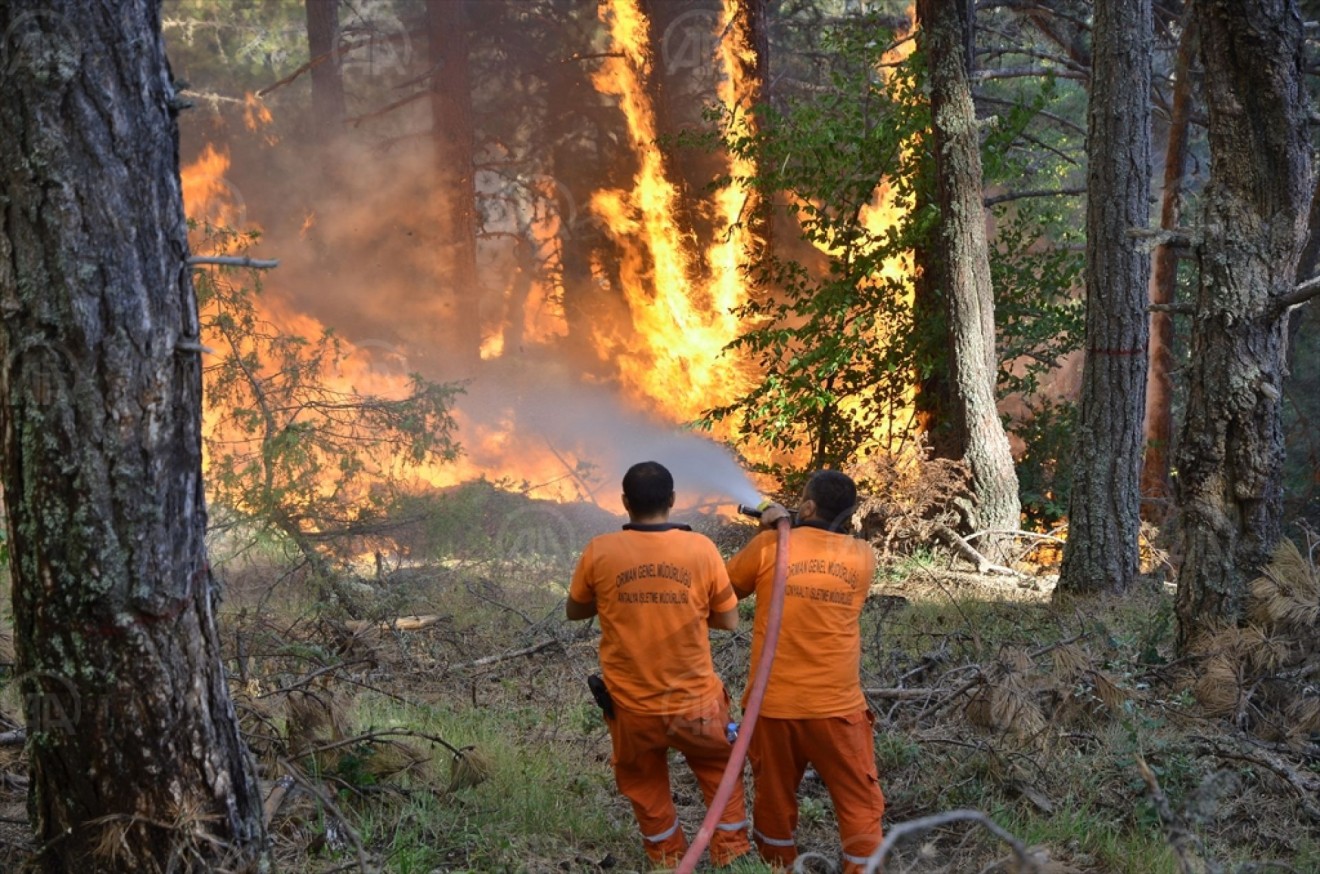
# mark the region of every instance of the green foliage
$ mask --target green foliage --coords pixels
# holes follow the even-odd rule
[[[908,280],[922,265],[916,261],[943,257],[929,242],[937,217],[929,190],[934,178],[927,140],[929,106],[924,93],[924,58],[920,50],[897,64],[883,58],[895,35],[874,19],[857,17],[825,28],[821,44],[829,66],[829,86],[789,101],[783,108],[757,107],[754,133],[734,113],[717,113],[724,148],[760,168],[754,178],[721,180],[751,186],[765,201],[785,204],[774,228],[796,227],[800,242],[780,240],[756,253],[747,271],[758,293],[738,314],[752,327],[730,345],[751,354],[764,378],[746,397],[707,412],[705,423],[740,414],[742,439],[792,453],[809,450],[808,468],[849,462],[866,449],[901,437],[913,384],[952,371],[941,287],[930,287],[920,313],[915,313]],[[1001,392],[1034,397],[1062,356],[1080,346],[1085,311],[1076,294],[1084,264],[1077,201],[1053,195],[1013,200],[994,207],[995,228],[989,253],[996,303]],[[1065,188],[1075,167],[1064,151],[1020,147],[1039,138],[1042,114],[1072,96],[1049,78],[1018,85],[1002,98],[1006,109],[987,126],[982,150],[986,189],[1032,185],[1047,191]],[[898,211],[886,228],[867,224],[866,213],[879,184]],[[1064,443],[1051,442],[1049,457],[1034,456],[1039,470],[1058,465]],[[1042,506],[1041,516],[1056,515],[1056,507]],[[780,477],[796,472],[775,468]]]
[[[758,106],[756,131],[751,133],[727,112],[720,117],[724,148],[760,168],[755,178],[727,179],[753,188],[767,202],[784,202],[785,226],[797,224],[803,246],[762,248],[748,267],[750,282],[761,291],[737,313],[751,328],[730,345],[751,354],[764,378],[745,398],[707,412],[706,423],[741,413],[741,436],[787,452],[810,449],[810,467],[841,463],[886,430],[911,383],[912,358],[906,341],[911,329],[910,295],[901,274],[911,274],[910,250],[931,225],[932,213],[915,207],[920,153],[913,142],[928,125],[928,109],[917,97],[919,83],[910,64],[890,69],[884,82],[877,66],[895,36],[873,18],[860,18],[826,28],[821,43],[832,59],[829,86],[811,99],[797,100],[782,110]],[[884,228],[867,225],[866,212],[881,181],[887,182],[890,203],[903,207],[901,217]],[[818,255],[824,266],[807,262]]]
[[[1058,523],[1067,513],[1071,485],[1072,467],[1071,449],[1077,409],[1070,401],[1054,401],[1047,397],[1039,397],[1018,422],[1014,430],[1023,441],[1024,447],[1017,461],[1022,510],[1030,522],[1047,529]]]
[[[262,527],[273,527],[300,541],[313,531],[323,535],[344,532],[380,516],[400,497],[407,476],[421,465],[451,461],[458,453],[450,407],[458,387],[433,383],[414,373],[400,397],[387,397],[359,392],[342,371],[349,359],[348,347],[329,329],[311,339],[286,333],[266,318],[258,307],[259,281],[238,282],[232,272],[207,269],[195,274],[204,342],[214,350],[204,371],[206,414],[205,446],[208,456],[208,483],[213,499]],[[252,238],[217,229],[207,229],[221,251],[242,253]]]

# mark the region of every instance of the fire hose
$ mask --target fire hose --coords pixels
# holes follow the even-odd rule
[[[789,537],[791,522],[787,516],[777,521],[777,551],[772,589],[764,643],[744,712],[742,724],[732,750],[729,761],[699,831],[675,870],[675,874],[691,874],[713,835],[735,785],[741,781],[743,765],[750,740],[755,727],[769,677],[781,624],[789,555]]]

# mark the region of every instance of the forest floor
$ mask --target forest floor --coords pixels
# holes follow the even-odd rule
[[[261,773],[277,869],[286,872],[627,872],[646,869],[630,807],[612,785],[609,736],[585,682],[597,668],[598,625],[564,621],[561,607],[576,554],[588,537],[620,521],[592,507],[548,504],[476,489],[390,544],[356,544],[361,619],[349,619],[270,545],[237,557],[224,537],[213,546],[224,584],[221,632],[238,712]],[[1021,577],[976,576],[933,553],[889,561],[880,569],[862,618],[863,683],[876,716],[876,753],[887,802],[886,830],[912,830],[887,858],[886,872],[1013,872],[1016,851],[1050,874],[1320,871],[1320,737],[1282,738],[1242,720],[1209,717],[1192,692],[1196,667],[1174,661],[1172,592],[1154,578],[1126,596],[1053,604],[1048,566]],[[20,746],[0,747],[0,871],[14,871],[33,847],[23,824],[26,779]],[[801,789],[800,845],[804,871],[837,871],[838,842],[828,793],[810,771]],[[749,675],[750,621],[737,632],[713,632],[716,667],[736,700]],[[705,811],[694,779],[677,761],[672,780],[683,825],[693,835]],[[704,516],[692,520],[730,553],[754,532],[748,524]],[[0,732],[19,720],[18,692],[0,680]],[[769,871],[748,862],[733,874]],[[13,662],[0,638],[0,662]]]

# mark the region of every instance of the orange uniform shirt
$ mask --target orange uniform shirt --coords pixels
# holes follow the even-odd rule
[[[875,560],[869,544],[852,536],[805,525],[792,529],[782,624],[761,713],[768,717],[783,719],[819,718],[850,715],[866,708],[859,677],[861,651],[859,617],[874,574]],[[775,563],[777,535],[774,530],[761,532],[727,563],[730,581],[740,595],[757,594],[751,665],[754,676],[766,634]]]
[[[716,546],[704,535],[679,529],[661,530],[628,530],[597,536],[588,543],[575,570],[569,593],[577,603],[596,603],[601,625],[600,661],[603,677],[617,705],[640,714],[686,714],[723,698],[723,686],[714,669],[709,643],[707,615],[736,608],[737,601]]]

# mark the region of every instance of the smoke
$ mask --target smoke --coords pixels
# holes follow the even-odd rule
[[[568,370],[549,360],[516,368],[491,362],[489,370],[473,381],[469,395],[460,401],[460,409],[469,423],[464,449],[479,466],[486,464],[483,434],[516,435],[523,453],[552,452],[564,470],[581,468],[579,475],[598,504],[617,508],[621,481],[628,467],[643,460],[663,463],[674,476],[679,509],[714,503],[757,503],[760,499],[757,488],[728,449],[701,434],[679,428],[645,412],[629,408],[608,388],[575,381]],[[508,453],[507,439],[493,446],[495,453]],[[488,463],[495,468],[500,459],[490,458]]]

